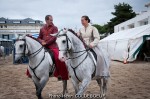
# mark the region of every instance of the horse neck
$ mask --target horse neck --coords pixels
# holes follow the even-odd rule
[[[84,49],[85,51],[85,48],[82,41],[77,37],[73,34],[71,33],[69,33],[69,36],[72,42],[72,50],[71,48],[72,53],[69,54],[70,57],[76,57],[82,54],[84,55],[81,56],[77,58],[72,60],[73,63],[73,60],[75,64],[77,61],[78,60],[81,60],[85,58],[86,54],[84,54],[82,53],[85,53]],[[83,52],[75,53],[72,52],[78,52],[79,51],[83,51]],[[79,61],[79,62],[80,62],[81,61]],[[76,59],[77,59],[77,60],[76,60]]]
[[[26,41],[28,48],[27,46],[28,49],[28,51],[31,55],[33,53],[40,49],[42,46],[40,43],[33,39],[29,37],[26,37]],[[29,56],[29,62],[35,61],[33,62],[38,61],[39,61],[39,56],[40,58],[42,54],[43,56],[43,51],[39,52],[36,56],[35,55],[33,59],[32,56],[33,55]],[[37,53],[35,53],[35,54],[36,54]]]

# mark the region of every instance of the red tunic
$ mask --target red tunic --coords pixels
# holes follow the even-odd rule
[[[40,30],[39,36],[38,39],[41,43],[43,39],[46,43],[45,47],[53,51],[55,60],[55,64],[56,68],[54,72],[54,76],[56,77],[60,76],[62,79],[63,80],[67,80],[69,79],[68,72],[67,68],[64,62],[61,62],[58,58],[59,52],[58,47],[56,43],[56,37],[49,35],[52,34],[57,33],[58,31],[57,27],[53,25],[52,25],[48,27],[46,26],[48,25],[44,25]]]
[[[44,25],[40,30],[39,36],[38,39],[41,43],[43,39],[46,43],[46,47],[49,48],[58,48],[56,43],[55,40],[56,42],[56,37],[49,35],[52,34],[59,32],[58,31],[57,27],[53,25],[51,26]]]

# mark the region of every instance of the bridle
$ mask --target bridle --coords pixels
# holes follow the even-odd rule
[[[29,52],[26,54],[26,51],[28,49],[28,46],[26,42],[26,39],[19,39],[15,41],[24,41],[24,44],[23,45],[24,45],[23,53],[17,53],[15,52],[15,54],[22,54],[24,58],[25,56],[30,56],[33,55],[32,57],[35,57],[43,49],[43,46],[40,48],[38,50],[32,53],[29,53]],[[34,54],[36,54],[34,55]]]
[[[71,44],[71,40],[68,38],[67,34],[62,34],[57,36],[58,38],[64,36],[66,37],[67,47],[67,49],[65,50],[58,50],[60,51],[64,51],[70,53],[69,45],[69,41]]]
[[[57,36],[58,38],[64,36],[66,37],[67,47],[67,49],[65,50],[60,50],[59,48],[59,51],[65,51],[66,53],[66,54],[71,52],[74,53],[78,53],[85,52],[80,55],[76,57],[71,58],[71,57],[65,60],[80,58],[79,57],[81,56],[86,53],[86,52],[90,50],[88,47],[87,49],[80,51],[70,51],[69,46],[69,42],[72,43],[70,39],[69,38],[65,32],[65,34],[61,34]]]

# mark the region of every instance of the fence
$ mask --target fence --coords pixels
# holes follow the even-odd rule
[[[4,48],[4,52],[6,56],[10,56],[8,55],[12,54],[13,46],[13,42],[9,40],[0,40],[0,46],[3,46]]]

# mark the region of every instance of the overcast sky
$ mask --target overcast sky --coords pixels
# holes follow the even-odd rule
[[[67,28],[76,28],[74,27],[80,28],[81,26],[80,19],[82,15],[88,15],[94,24],[98,24],[102,25],[106,23],[113,17],[110,13],[114,11],[114,5],[118,4],[120,1],[121,3],[124,2],[130,4],[133,8],[133,9],[136,13],[138,12],[147,10],[144,4],[150,2],[150,0],[0,0],[0,17],[3,17],[13,19],[18,19],[31,18],[40,20],[44,21],[44,19],[45,15],[49,14],[53,15],[54,19],[54,23],[57,27],[62,28],[66,27]]]

